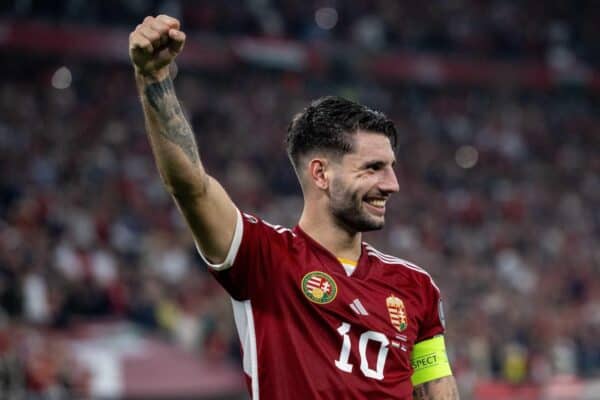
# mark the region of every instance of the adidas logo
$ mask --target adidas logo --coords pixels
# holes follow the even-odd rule
[[[369,315],[367,311],[358,298],[352,301],[349,305],[350,307],[356,314],[365,316]]]

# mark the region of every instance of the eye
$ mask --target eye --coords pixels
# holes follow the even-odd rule
[[[371,170],[374,171],[378,171],[384,168],[384,163],[382,162],[370,162],[372,163],[368,163],[365,165],[365,169]]]

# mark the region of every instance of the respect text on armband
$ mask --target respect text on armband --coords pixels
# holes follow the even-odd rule
[[[421,370],[432,367],[438,365],[441,361],[439,355],[434,352],[417,357],[419,358],[412,359],[411,362],[413,370],[418,371],[416,370]]]

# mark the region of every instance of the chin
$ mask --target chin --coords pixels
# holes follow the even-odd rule
[[[364,232],[380,230],[384,227],[385,222],[384,218],[374,218],[371,216],[365,216],[364,218],[360,218],[355,224],[357,231]]]
[[[384,223],[382,220],[382,222],[374,224],[372,224],[364,229],[360,230],[363,232],[373,231],[380,230],[384,227]]]
[[[361,208],[345,208],[343,209],[333,210],[333,215],[337,225],[350,232],[363,232],[374,231],[382,229],[384,225],[385,219],[384,215],[375,215],[370,213],[366,210]]]

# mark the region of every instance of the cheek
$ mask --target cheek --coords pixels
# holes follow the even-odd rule
[[[356,191],[360,191],[363,195],[367,194],[373,187],[377,186],[377,182],[378,180],[376,176],[371,174],[365,174],[356,179]]]
[[[333,204],[337,207],[341,208],[356,207],[356,204],[361,202],[362,198],[364,194],[353,185],[340,181],[332,182],[331,191],[331,200]]]
[[[347,202],[354,202],[354,200],[362,201],[364,197],[376,183],[376,179],[372,174],[364,173],[353,177],[347,181],[339,178],[331,181],[331,194],[333,198]]]

